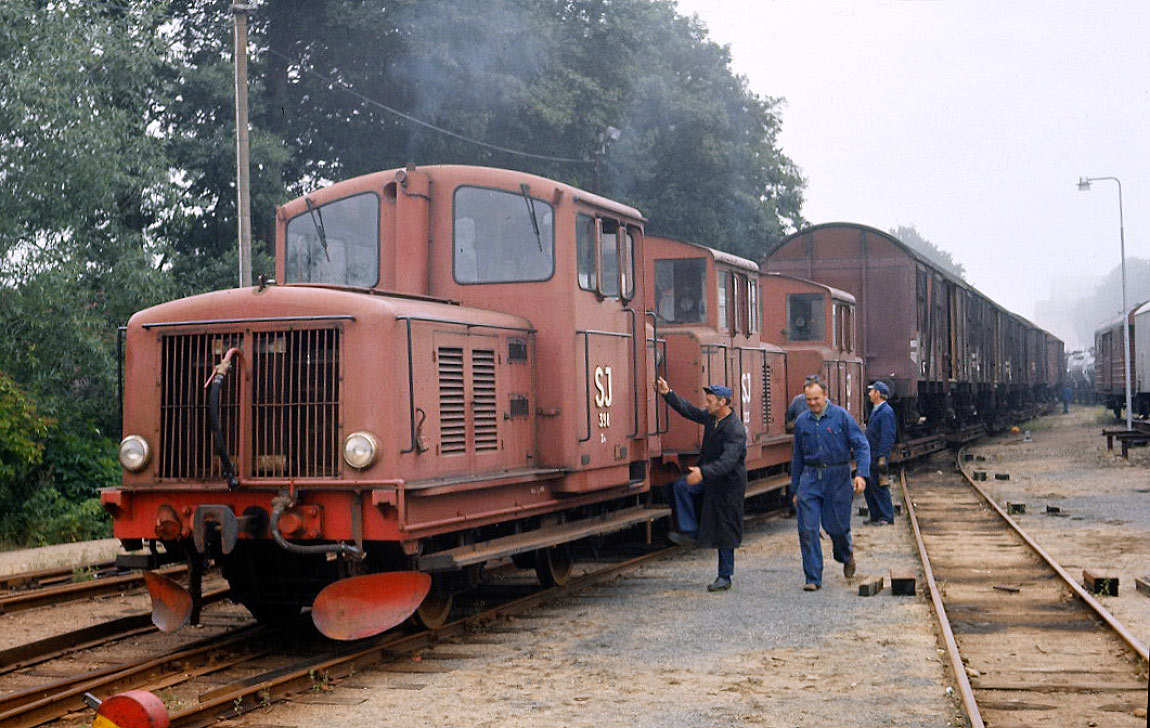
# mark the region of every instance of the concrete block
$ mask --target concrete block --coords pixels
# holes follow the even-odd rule
[[[891,590],[891,595],[914,596],[916,592],[916,577],[913,571],[899,571],[891,570],[890,574]]]
[[[1084,585],[1089,592],[1096,595],[1118,596],[1119,592],[1119,579],[1117,575],[1090,569],[1083,569],[1083,581]]]
[[[1008,514],[1026,514],[1026,507],[1025,503],[1008,502],[1007,503],[1007,510]]]
[[[1135,580],[1136,590],[1145,595],[1150,596],[1150,576],[1144,576],[1142,577],[1136,577]]]
[[[881,592],[884,586],[884,578],[881,576],[870,576],[864,577],[863,581],[859,584],[858,591],[858,596],[872,596]]]

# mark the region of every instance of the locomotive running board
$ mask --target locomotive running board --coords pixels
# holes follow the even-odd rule
[[[402,623],[416,611],[427,595],[431,586],[431,576],[418,572],[385,572],[347,578],[334,582],[323,589],[314,600],[311,615],[316,628],[327,638],[348,641],[374,636]]]
[[[670,516],[670,509],[665,507],[650,508],[638,506],[617,511],[601,516],[574,521],[424,555],[418,559],[417,568],[423,571],[448,571],[516,554],[553,546],[591,536],[615,532],[634,525]]]

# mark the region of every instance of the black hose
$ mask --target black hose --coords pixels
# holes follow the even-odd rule
[[[225,373],[217,373],[213,377],[209,387],[208,399],[209,419],[209,426],[212,432],[215,446],[221,462],[222,471],[227,481],[229,490],[234,490],[239,483],[234,466],[227,452],[220,423],[220,391],[226,375]]]
[[[281,495],[272,499],[273,509],[270,521],[271,532],[274,539],[280,547],[290,552],[300,554],[319,554],[334,553],[355,559],[363,559],[365,555],[363,550],[356,545],[339,542],[327,544],[304,545],[292,543],[286,540],[279,528],[279,520],[287,508],[293,506],[293,499],[287,496]]]

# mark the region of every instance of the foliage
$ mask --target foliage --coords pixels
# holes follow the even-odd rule
[[[730,51],[712,42],[698,22],[679,16],[672,0],[267,0],[252,13],[250,79],[253,272],[271,274],[275,205],[332,180],[410,164],[457,163],[508,167],[555,178],[635,205],[653,221],[651,231],[756,258],[801,222],[803,178],[778,146],[778,100],[756,96],[730,68]],[[119,431],[116,330],[133,312],[171,298],[236,285],[235,125],[230,0],[168,0],[163,3],[125,3],[112,0],[8,0],[0,5],[0,328],[0,366],[23,393],[16,400],[36,415],[20,424],[22,456],[0,467],[0,537],[14,542],[78,538],[105,531],[107,523],[92,494],[118,478],[114,434]],[[418,117],[441,130],[412,122],[380,105]],[[0,431],[0,448],[15,447],[11,431]],[[608,125],[622,130],[617,142],[603,136]]]
[[[894,237],[907,245],[943,270],[959,278],[964,278],[966,268],[955,260],[951,253],[940,248],[928,240],[919,232],[915,226],[899,226],[889,231]]]
[[[11,503],[19,485],[43,460],[43,441],[51,424],[49,420],[39,415],[30,401],[8,376],[0,372],[0,512],[5,511],[4,504]]]

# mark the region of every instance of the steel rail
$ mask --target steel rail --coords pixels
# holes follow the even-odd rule
[[[1006,513],[973,479],[961,465],[964,448],[957,455],[956,467],[967,482],[1030,547],[1058,574],[1077,596],[1081,599],[1137,653],[1143,661],[1150,662],[1147,646],[1139,639],[1092,595],[1088,592],[1047,552]]]
[[[0,675],[28,667],[68,654],[109,642],[156,631],[150,612],[144,612],[99,623],[6,649],[0,651]],[[230,595],[228,587],[204,593],[202,603],[206,605],[217,602]]]
[[[9,590],[41,588],[51,583],[68,580],[74,577],[78,571],[89,573],[102,573],[115,569],[115,561],[105,561],[73,567],[61,567],[15,573],[0,577],[0,591]]]
[[[133,663],[123,664],[59,680],[51,684],[32,688],[5,695],[0,700],[0,724],[6,728],[28,728],[56,719],[85,706],[84,694],[88,692],[107,696],[126,690],[150,685],[157,682],[170,682],[172,676],[180,675],[188,678],[226,667],[218,658],[218,652],[226,648],[240,653],[256,638],[266,633],[266,628],[249,626],[234,630],[223,635],[186,646],[174,652],[152,657]]]
[[[99,578],[89,581],[46,587],[18,592],[0,597],[0,614],[15,612],[104,594],[142,587],[145,583],[142,571],[129,574]],[[186,570],[185,564],[157,570],[160,574],[171,575]]]
[[[900,476],[903,499],[914,534],[924,572],[927,588],[929,592],[938,624],[942,633],[951,668],[959,687],[959,691],[971,728],[985,728],[969,679],[943,604],[917,518],[912,499],[907,488],[905,469],[901,469]]]
[[[614,564],[574,579],[566,585],[544,589],[470,616],[454,621],[434,630],[423,630],[409,635],[386,635],[373,639],[366,645],[354,645],[340,652],[323,655],[215,689],[200,696],[200,703],[171,715],[171,728],[184,728],[208,726],[225,717],[232,718],[313,686],[320,680],[340,679],[371,666],[404,658],[412,651],[433,646],[445,640],[460,636],[498,617],[521,613],[548,601],[583,590],[643,564],[679,551],[680,547],[672,547]]]

